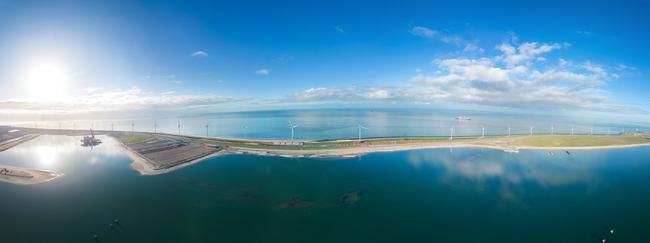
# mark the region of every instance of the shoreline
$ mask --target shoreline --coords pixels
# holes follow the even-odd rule
[[[293,150],[271,149],[262,149],[239,147],[232,147],[227,149],[227,152],[235,154],[252,154],[262,156],[272,156],[296,158],[300,157],[313,158],[322,158],[333,157],[346,158],[359,156],[371,153],[384,152],[393,152],[414,150],[427,149],[460,148],[481,148],[505,151],[509,147],[496,145],[449,142],[445,143],[439,142],[438,143],[418,144],[414,143],[410,144],[381,146],[383,145],[372,145],[365,147],[360,147],[337,149],[307,150]],[[576,146],[554,147],[532,146],[511,146],[516,150],[590,150],[611,149],[641,147],[650,146],[650,142],[643,144],[612,145],[594,146]]]
[[[150,163],[146,157],[142,156],[136,152],[131,150],[127,145],[121,144],[122,150],[133,160],[129,167],[136,171],[141,175],[149,176],[152,175],[158,175],[167,173],[178,170],[183,168],[203,161],[211,158],[226,154],[222,151],[219,151],[184,163],[174,166],[167,168],[161,169],[157,169]]]
[[[461,137],[450,140],[438,137],[426,137],[412,138],[404,137],[370,138],[359,141],[353,140],[309,141],[301,141],[297,143],[280,140],[242,139],[232,139],[161,133],[134,132],[118,132],[104,132],[118,141],[124,152],[133,160],[130,167],[143,175],[158,175],[168,173],[200,162],[217,156],[231,154],[250,154],[260,156],[270,156],[294,158],[347,158],[360,156],[371,153],[404,151],[425,149],[458,148],[481,148],[501,150],[510,153],[516,153],[522,150],[588,150],[628,148],[650,146],[650,139],[646,139],[647,133],[633,133],[616,136],[558,135],[518,136]],[[130,148],[130,144],[147,142],[161,139],[186,143],[194,143],[204,146],[221,148],[220,150],[206,154],[201,157],[185,161],[180,156],[178,161],[167,161],[173,165],[162,168],[156,167],[159,163],[151,160],[146,156]],[[65,130],[54,133],[60,135],[78,134],[83,131],[75,130]],[[38,133],[25,135],[35,137],[39,134],[52,132],[48,130],[31,130]],[[564,144],[564,146],[544,146],[544,145]]]
[[[5,141],[0,144],[0,152],[8,150],[23,143],[27,142],[36,138],[40,135],[37,134],[26,134],[26,135]]]
[[[43,183],[48,182],[57,178],[64,174],[59,174],[53,171],[47,170],[41,170],[29,168],[20,167],[4,165],[0,165],[0,168],[8,169],[14,173],[22,175],[20,176],[0,174],[0,181],[3,182],[20,185],[31,185]]]

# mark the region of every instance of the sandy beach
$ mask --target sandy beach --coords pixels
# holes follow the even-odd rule
[[[47,170],[41,170],[26,168],[4,165],[0,165],[0,170],[3,169],[10,171],[12,175],[0,173],[0,181],[14,184],[27,185],[37,184],[47,182],[52,180],[62,175],[55,172]]]
[[[449,148],[483,148],[501,150],[508,148],[516,150],[584,150],[607,149],[624,148],[650,146],[650,143],[642,144],[618,145],[594,146],[582,146],[550,147],[528,146],[513,146],[509,147],[496,144],[492,145],[488,144],[484,144],[457,142],[433,142],[429,143],[392,144],[385,144],[361,146],[348,148],[313,150],[293,150],[271,149],[261,149],[242,147],[231,147],[227,149],[229,153],[249,154],[253,154],[265,156],[300,157],[353,157],[369,153],[380,152],[390,152],[411,150],[424,149]]]

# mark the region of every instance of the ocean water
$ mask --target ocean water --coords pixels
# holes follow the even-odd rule
[[[355,138],[359,137],[358,124],[368,128],[361,131],[361,137],[408,136],[449,136],[451,126],[456,136],[476,136],[481,134],[484,126],[486,135],[506,135],[510,126],[512,134],[528,134],[532,125],[535,133],[571,133],[572,128],[575,134],[616,134],[624,131],[645,130],[649,131],[650,124],[645,121],[619,122],[601,117],[573,117],[546,115],[517,114],[510,112],[493,112],[421,109],[330,109],[328,110],[284,110],[206,114],[193,116],[170,117],[166,116],[151,116],[140,118],[113,120],[64,120],[48,121],[46,116],[42,120],[30,122],[4,122],[0,120],[0,124],[46,128],[67,128],[105,130],[140,131],[153,132],[156,123],[156,131],[175,134],[179,133],[178,124],[181,124],[180,133],[188,135],[272,139],[290,139],[289,120],[299,125],[295,130],[295,139],[304,140],[314,140],[348,138]],[[454,118],[458,116],[470,117],[471,121],[459,121]]]
[[[650,147],[596,150],[553,151],[529,150],[514,154],[488,149],[432,149],[370,154],[356,158],[302,158],[298,159],[244,155],[229,155],[213,158],[168,174],[156,176],[141,176],[129,167],[130,159],[120,151],[115,141],[107,137],[101,137],[104,143],[92,149],[78,146],[79,137],[57,136],[42,136],[0,154],[0,163],[53,170],[65,174],[50,183],[27,186],[0,183],[0,230],[2,242],[97,242],[91,237],[98,233],[101,242],[433,242],[599,242],[594,235],[607,236],[603,227],[615,227],[616,235],[608,236],[608,242],[650,242]],[[113,229],[108,226],[116,218],[121,223]],[[344,200],[345,195],[355,195],[357,200]],[[293,197],[293,203],[294,207],[286,207]]]

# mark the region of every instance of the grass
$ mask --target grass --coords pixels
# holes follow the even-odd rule
[[[598,136],[576,135],[572,136],[568,135],[541,135],[537,136],[532,136],[522,137],[514,139],[512,144],[516,146],[554,147],[577,147],[620,145],[626,145],[650,143],[650,140],[642,138],[639,136]]]
[[[154,136],[149,134],[145,134],[138,133],[134,134],[115,134],[114,137],[119,141],[124,144],[129,144],[147,142],[155,140],[157,138]]]
[[[317,150],[338,149],[369,145],[390,144],[414,144],[428,142],[442,142],[449,141],[447,137],[412,137],[378,138],[366,139],[361,143],[355,140],[341,140],[310,142],[304,142],[304,146],[290,145],[275,145],[270,142],[264,141],[249,142],[200,138],[184,136],[179,136],[167,134],[155,136],[151,134],[141,133],[132,134],[123,133],[114,135],[114,137],[124,144],[138,143],[151,141],[163,137],[181,140],[198,142],[213,145],[259,149],[298,150]],[[533,136],[523,135],[514,135],[510,137],[504,136],[491,136],[480,139],[476,137],[455,137],[453,141],[456,142],[485,144],[497,140],[507,140],[512,142],[511,144],[515,146],[548,147],[580,147],[599,146],[620,145],[643,144],[650,143],[650,139],[645,139],[639,136],[612,136],[564,135],[537,135]]]

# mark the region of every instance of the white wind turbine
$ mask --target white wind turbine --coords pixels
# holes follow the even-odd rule
[[[512,127],[508,126],[508,137],[512,136],[511,135],[511,128]]]
[[[486,127],[482,126],[482,133],[481,138],[484,138],[485,136],[485,128]]]
[[[178,135],[182,134],[181,133],[181,127],[180,120],[177,120]]]
[[[551,135],[554,135],[554,125],[551,125]]]
[[[132,121],[131,124],[132,130],[131,128],[131,133],[133,136],[134,132],[134,121]]]
[[[452,126],[450,129],[450,136],[449,140],[453,140],[454,131],[454,127]]]
[[[153,123],[154,127],[154,134],[157,134],[157,122],[158,121],[154,120],[154,125]]]
[[[534,127],[532,125],[530,128],[530,136],[534,135],[533,134]]]
[[[205,125],[206,129],[206,137],[210,136],[209,135],[209,124],[207,124]]]
[[[358,123],[358,140],[360,143],[361,139],[361,129],[365,129],[367,130],[368,128],[361,125],[361,123]]]
[[[300,126],[297,124],[294,125],[291,121],[292,120],[288,120],[290,131],[291,129],[291,140],[293,143],[294,137],[294,129]]]
[[[574,134],[574,126],[572,126],[571,129],[571,136],[575,135]]]

